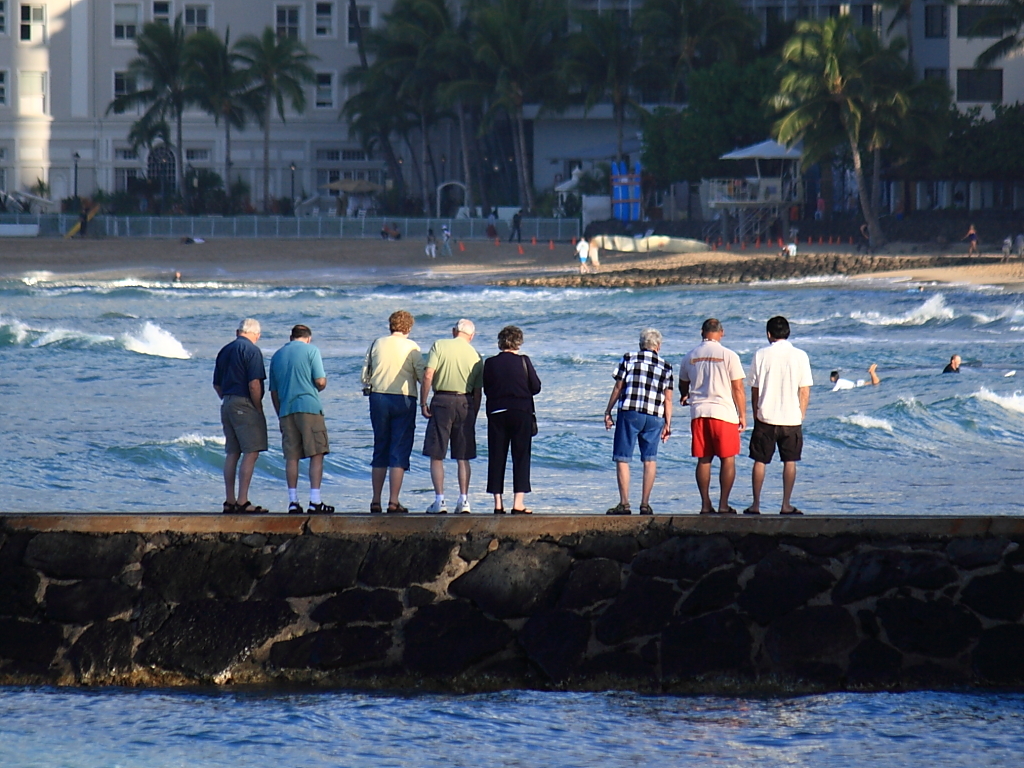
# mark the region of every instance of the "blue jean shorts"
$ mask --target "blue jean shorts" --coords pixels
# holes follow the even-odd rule
[[[634,445],[639,443],[641,460],[646,462],[656,460],[664,422],[663,418],[631,410],[619,410],[615,428],[613,446],[613,460],[617,462],[628,462],[632,459]]]
[[[369,397],[370,418],[374,436],[374,444],[371,468],[400,468],[408,471],[410,464],[410,456],[413,445],[417,409],[415,397],[385,393],[371,393]]]

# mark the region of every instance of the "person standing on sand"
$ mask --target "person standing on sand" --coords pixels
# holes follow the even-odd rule
[[[867,370],[870,380],[858,380],[855,382],[848,379],[841,378],[839,370],[833,370],[830,375],[830,382],[834,384],[833,392],[871,385],[880,385],[880,379],[877,373],[877,363],[873,363]]]
[[[255,345],[261,334],[260,322],[252,318],[246,318],[239,324],[235,340],[221,349],[217,356],[212,386],[221,399],[221,418],[225,439],[226,457],[223,470],[226,496],[222,511],[226,514],[238,513],[251,514],[267,513],[267,509],[252,504],[248,499],[248,492],[258,454],[268,449],[267,425],[262,403],[266,376],[262,351]],[[237,495],[235,490],[236,470],[238,485]]]
[[[619,504],[607,511],[607,515],[629,515],[630,465],[634,444],[638,444],[643,467],[641,503],[639,509],[641,516],[654,514],[649,502],[656,475],[659,440],[665,443],[671,434],[673,377],[672,367],[658,355],[663,340],[661,333],[652,327],[642,330],[639,340],[640,352],[625,354],[614,372],[614,384],[604,415],[605,430],[615,427],[613,443],[613,460],[616,464]],[[617,419],[613,422],[612,411],[618,405]]]
[[[711,468],[714,456],[719,457],[721,498],[717,510],[719,514],[736,514],[736,509],[729,506],[728,501],[735,478],[735,458],[740,452],[740,434],[746,427],[746,404],[743,369],[738,355],[720,344],[725,330],[717,318],[709,318],[703,324],[701,330],[703,341],[683,358],[679,375],[681,404],[691,406],[692,457],[697,457],[696,480],[701,499],[701,514],[714,514],[715,510],[710,497]]]
[[[760,499],[766,465],[771,462],[777,445],[783,465],[783,495],[780,513],[786,515],[798,515],[803,513],[790,503],[797,472],[796,463],[801,460],[803,443],[802,426],[809,400],[812,376],[808,355],[789,343],[790,327],[786,317],[776,316],[768,320],[766,329],[769,346],[756,351],[750,370],[751,400],[754,418],[754,427],[749,444],[749,457],[754,460],[752,475],[753,501],[743,514],[760,514]]]
[[[522,210],[518,210],[513,216],[511,222],[510,235],[508,241],[510,244],[515,238],[518,243],[521,243],[521,232]]]
[[[453,255],[451,244],[452,237],[450,229],[447,224],[442,227],[442,232],[441,255],[443,256],[452,257]]]
[[[426,257],[433,259],[437,257],[436,244],[436,238],[432,228],[428,228],[425,250]]]
[[[475,334],[475,325],[469,319],[460,319],[452,331],[452,339],[437,340],[430,349],[421,386],[420,403],[422,414],[428,419],[422,454],[430,458],[430,472],[436,500],[425,510],[429,514],[447,514],[447,508],[444,495],[444,461],[450,442],[452,459],[456,460],[458,481],[460,494],[455,507],[455,514],[469,514],[471,510],[468,494],[471,472],[470,461],[477,456],[475,428],[482,394],[483,361],[471,344]],[[433,387],[434,394],[428,406],[428,398]]]
[[[303,510],[298,501],[297,488],[300,460],[309,458],[310,501],[306,514],[332,514],[336,509],[322,502],[321,491],[324,457],[330,450],[328,436],[319,394],[328,384],[319,349],[312,344],[312,332],[309,327],[301,324],[293,327],[289,342],[274,354],[270,367],[270,387],[273,404],[279,417],[289,502],[288,514],[302,514]]]
[[[589,271],[587,263],[589,255],[589,244],[586,238],[582,237],[578,242],[576,246],[576,250],[580,265],[580,274],[585,274]]]
[[[979,254],[978,245],[978,236],[974,225],[971,224],[967,233],[961,240],[967,240],[969,245],[968,256]]]
[[[950,361],[943,370],[942,373],[960,373],[961,361],[961,356],[957,354],[951,355]]]

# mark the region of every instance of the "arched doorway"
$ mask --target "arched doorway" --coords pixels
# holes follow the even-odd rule
[[[147,174],[150,180],[159,183],[161,191],[164,195],[175,191],[177,182],[175,157],[173,151],[165,145],[161,144],[153,148],[149,153],[147,167]]]

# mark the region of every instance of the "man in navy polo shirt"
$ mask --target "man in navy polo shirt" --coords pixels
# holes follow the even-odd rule
[[[268,449],[267,426],[262,404],[266,375],[262,353],[255,343],[261,336],[261,327],[257,320],[247,317],[238,327],[235,340],[221,349],[217,357],[213,381],[214,389],[222,399],[221,418],[226,441],[226,457],[224,467],[226,498],[223,507],[223,513],[259,514],[269,511],[248,501],[248,491],[258,454]],[[237,495],[235,491],[236,468],[238,483]],[[237,463],[242,459],[240,469]]]

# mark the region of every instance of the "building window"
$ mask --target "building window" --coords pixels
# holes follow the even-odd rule
[[[7,106],[7,72],[0,70],[0,106]]]
[[[341,175],[339,169],[317,169],[317,188],[322,189],[328,185],[341,179]],[[330,196],[339,196],[339,190],[329,190]]]
[[[337,149],[316,149],[316,160],[324,162],[339,162],[341,158],[341,152]]]
[[[315,4],[316,17],[315,20],[315,35],[318,37],[332,37],[335,35],[334,28],[334,7],[333,3],[321,3],[319,2]]]
[[[22,5],[21,8],[20,40],[27,42],[31,41],[38,42],[45,42],[45,6],[40,6]]]
[[[957,74],[957,102],[966,102],[1002,103],[1003,98],[1003,69],[958,69]]]
[[[191,148],[193,149],[186,149],[185,155],[188,162],[208,162],[210,158],[210,153],[209,149]]]
[[[988,22],[986,20],[993,8],[985,5],[962,5],[957,7],[957,37],[962,38],[972,37],[989,38],[999,38],[1003,36],[1004,32],[1001,25]]]
[[[128,95],[136,92],[137,88],[135,77],[126,72],[114,72],[114,98]]]
[[[6,34],[6,3],[4,0],[0,0],[0,34]]]
[[[923,73],[924,79],[928,80],[929,79],[940,80],[948,83],[948,70],[944,68],[925,68]]]
[[[21,114],[47,114],[48,108],[47,98],[48,72],[21,72],[19,79],[19,90],[20,110]]]
[[[358,6],[354,9],[349,5],[348,14],[348,31],[347,42],[355,45],[358,41],[357,27],[361,29],[369,29],[372,25],[372,8],[369,6]]]
[[[276,32],[278,36],[283,38],[300,39],[300,8],[297,6],[279,6],[276,10]]]
[[[6,191],[6,173],[5,169],[0,168],[0,190]]]
[[[115,168],[115,192],[130,192],[135,180],[138,178],[138,169],[134,168]]]
[[[115,160],[138,160],[138,155],[137,150],[130,148],[115,148]]]
[[[343,150],[341,154],[341,159],[346,162],[359,161],[364,163],[367,159],[365,150]]]
[[[187,36],[205,30],[209,29],[209,8],[206,6],[192,6],[186,5],[184,13],[185,15],[185,27]]]
[[[177,182],[176,171],[176,159],[173,152],[164,145],[158,145],[149,152],[147,174],[148,178],[160,184],[161,191],[175,191]]]
[[[316,73],[315,103],[315,107],[319,109],[331,109],[334,107],[333,84],[333,73]]]
[[[948,11],[945,5],[932,4],[925,6],[925,38],[946,38],[948,35]]]
[[[170,23],[171,13],[171,2],[154,2],[152,8],[152,18],[154,22]]]
[[[856,23],[861,26],[876,30],[880,29],[881,19],[881,7],[874,4],[862,4],[853,6],[853,15]]]
[[[134,40],[137,34],[139,17],[139,6],[131,4],[116,4],[114,7],[114,40]]]

